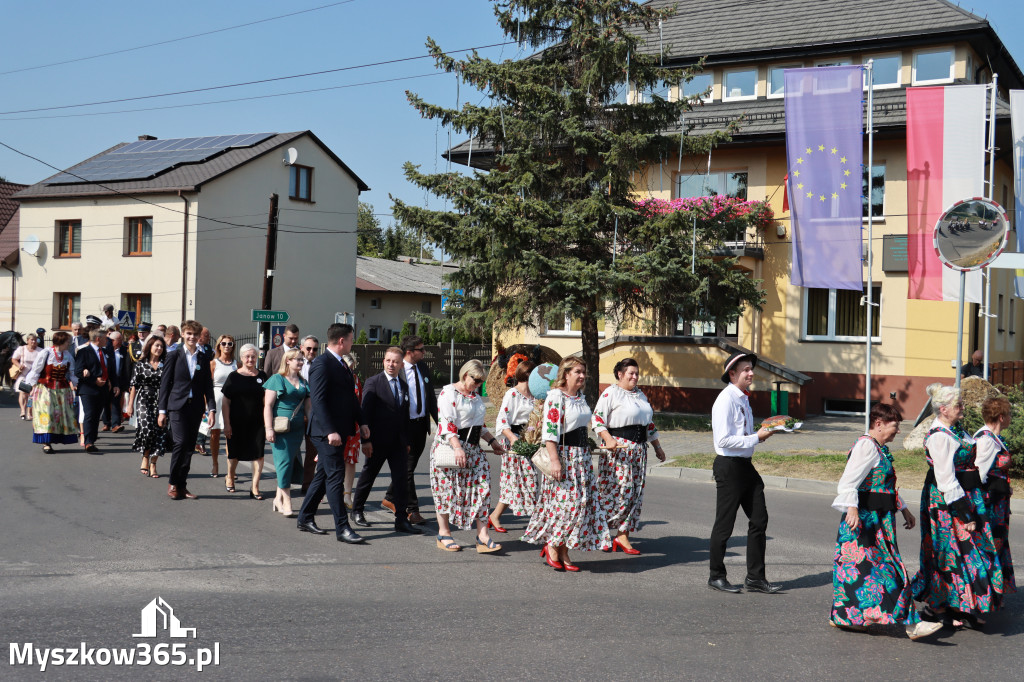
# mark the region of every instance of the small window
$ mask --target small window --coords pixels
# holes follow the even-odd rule
[[[693,76],[692,80],[679,84],[684,97],[699,96],[699,101],[708,102],[712,101],[713,97],[712,89],[714,81],[712,73],[700,73]]]
[[[81,257],[81,220],[62,220],[56,222],[56,233],[57,257]]]
[[[768,95],[769,98],[780,98],[784,96],[784,88],[785,84],[784,71],[787,69],[801,68],[802,64],[789,64],[787,65],[774,66],[769,68]]]
[[[421,302],[421,312],[427,314],[431,314],[432,305],[431,301],[427,300]]]
[[[665,82],[659,82],[635,93],[634,103],[649,103],[653,102],[655,96],[659,97],[663,100],[668,101],[672,100],[672,90]]]
[[[872,180],[870,208],[872,217],[884,217],[885,177],[885,164],[872,165],[871,182]],[[862,172],[862,189],[863,215],[868,217],[868,199],[867,195],[869,175],[865,167]]]
[[[997,312],[996,316],[997,322],[997,331],[1001,333],[1005,331],[1004,318],[1004,295],[999,293],[997,303]]]
[[[290,185],[289,194],[290,198],[305,201],[312,201],[311,193],[313,169],[309,167],[296,165],[290,167]]]
[[[121,310],[132,311],[135,313],[136,324],[143,322],[152,322],[151,305],[151,294],[123,294],[121,300]]]
[[[913,65],[912,85],[920,85],[949,83],[953,82],[954,56],[952,48],[945,48],[937,50],[922,51],[914,53]]]
[[[127,218],[127,242],[125,251],[128,256],[148,256],[152,255],[152,238],[153,222],[152,217]]]
[[[756,98],[757,73],[757,69],[740,69],[738,70],[729,70],[725,71],[723,81],[723,101],[747,100]]]
[[[735,172],[731,171],[711,172],[710,175],[698,174],[678,176],[676,184],[676,198],[689,198],[707,196],[725,196],[747,200],[747,184],[748,174],[744,171]]]
[[[1014,298],[1012,295],[1009,299],[1008,314],[1008,331],[1011,335],[1015,333],[1015,303]]]
[[[81,297],[80,293],[54,293],[54,303],[55,307],[54,314],[53,327],[56,329],[66,330],[70,329],[73,322],[80,319],[80,301]]]
[[[849,342],[865,342],[867,306],[861,304],[861,299],[867,295],[866,286],[862,291],[813,288],[805,288],[804,301],[803,339],[808,340],[815,340]],[[872,317],[872,340],[881,342],[879,331],[880,327],[881,307],[874,307]],[[872,290],[872,302],[878,305],[881,301],[881,285],[873,285]]]
[[[370,309],[381,309],[381,298],[370,298]]]
[[[382,327],[378,326],[371,326],[368,330],[368,340],[373,343],[378,343],[381,337]]]
[[[551,313],[545,317],[545,329],[547,334],[554,335],[579,336],[581,334],[582,326],[581,320],[571,318],[567,315],[559,313]],[[605,320],[601,318],[597,320],[597,327],[599,336],[603,336],[605,329]]]
[[[868,60],[873,60],[873,83],[874,89],[881,89],[898,88],[901,84],[901,68],[902,60],[900,55],[895,54],[893,55],[881,55],[865,57],[862,63],[867,64]],[[867,87],[866,72],[865,70],[864,83],[865,90]]]
[[[623,81],[623,82],[615,84],[611,86],[608,98],[606,104],[610,105],[615,104],[627,104],[631,88],[630,83]]]
[[[738,338],[738,319],[725,325],[717,325],[713,322],[687,320],[677,315],[674,333],[675,336],[692,336],[709,337]]]
[[[831,59],[826,59],[815,61],[815,67],[847,66],[851,64],[851,60],[847,58],[835,58]]]

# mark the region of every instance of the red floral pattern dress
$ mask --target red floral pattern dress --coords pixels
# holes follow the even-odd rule
[[[605,511],[609,527],[613,533],[630,533],[638,531],[645,487],[648,445],[616,437],[619,448],[600,457],[598,471],[599,498]],[[646,397],[639,389],[628,391],[614,384],[604,391],[596,404],[592,421],[593,430],[599,434],[611,428],[639,425],[646,427],[648,442],[658,439],[659,435],[653,422],[653,410]]]
[[[611,548],[611,539],[604,511],[599,502],[597,483],[594,474],[590,447],[572,447],[561,445],[558,449],[564,475],[560,482],[542,475],[537,503],[522,540],[534,544],[564,545],[570,549],[593,550]],[[557,389],[550,389],[545,402],[542,440],[558,443],[561,435],[587,425],[593,415],[582,394],[570,397]]]
[[[344,459],[346,463],[357,464],[361,449],[360,427],[357,423],[355,434],[347,438],[344,454]],[[354,383],[357,403],[361,403],[362,389],[360,381],[354,372],[352,372]]]
[[[513,426],[525,425],[536,401],[531,397],[522,394],[513,388],[506,392],[497,416],[494,434],[498,437],[506,452],[502,457],[499,485],[499,502],[506,504],[513,514],[520,516],[528,516],[532,514],[535,507],[538,489],[537,474],[530,458],[511,453],[509,439],[502,434],[506,430],[511,430]]]
[[[475,521],[487,519],[490,508],[490,473],[488,460],[478,444],[462,443],[467,459],[467,468],[443,468],[435,466],[434,453],[439,443],[446,441],[460,430],[476,426],[484,427],[485,409],[482,399],[475,392],[466,397],[451,384],[444,387],[438,397],[438,427],[431,450],[430,461],[430,480],[436,514],[448,514],[450,524],[461,529],[470,529]]]

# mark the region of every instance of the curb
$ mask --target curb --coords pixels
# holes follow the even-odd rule
[[[836,482],[832,482],[766,475],[761,475],[766,488],[787,490],[821,495],[836,496]],[[699,469],[658,465],[648,469],[647,476],[655,478],[678,479],[694,482],[714,483],[711,469]],[[899,492],[905,503],[916,513],[918,509],[922,490],[907,489],[900,488]],[[1024,513],[1024,500],[1011,498],[1010,506],[1013,513]]]

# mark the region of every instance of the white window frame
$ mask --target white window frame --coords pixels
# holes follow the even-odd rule
[[[808,302],[810,289],[804,289],[802,299],[801,334],[801,341],[856,343],[864,343],[867,339],[863,336],[835,335],[836,315],[836,303],[837,289],[829,289],[828,320],[828,335],[811,335],[807,333]],[[873,310],[873,318],[879,321],[879,335],[872,337],[872,343],[881,343],[881,327],[882,303],[880,294],[879,299],[871,301],[877,306]],[[881,283],[872,282],[872,288],[881,288]]]
[[[914,86],[940,84],[948,84],[954,81],[955,66],[956,60],[955,49],[951,46],[926,49],[915,51],[913,55],[911,85]],[[947,77],[935,79],[919,79],[917,74],[918,68],[918,58],[923,55],[937,54],[940,53],[949,53],[949,71]]]
[[[710,78],[710,84],[707,91],[708,93],[706,97],[699,97],[698,101],[705,103],[714,101],[714,90],[715,82],[714,73],[710,71],[706,71],[694,75],[694,79],[706,76]],[[678,98],[686,97],[685,91],[687,86],[693,82],[691,79],[690,83],[681,83],[677,89],[678,94]]]
[[[894,58],[899,61],[897,72],[897,82],[880,84],[875,80],[874,87],[875,90],[894,89],[901,87],[902,83],[902,53],[897,52],[895,53],[888,53],[868,55],[864,56],[861,63],[866,66],[869,60],[873,60],[876,62],[881,59],[889,59]],[[864,90],[867,90],[866,71],[864,77]]]
[[[758,71],[757,67],[743,67],[732,69],[724,70],[722,80],[722,101],[738,101],[753,100],[757,99]],[[748,73],[752,72],[754,76],[754,92],[750,95],[743,95],[733,96],[729,94],[728,83],[729,76],[732,74]]]
[[[371,343],[375,343],[379,342],[383,331],[382,327],[378,325],[371,325],[367,331],[368,335],[368,339]]]
[[[375,298],[370,298],[369,305],[371,309],[381,309],[381,300],[380,296]]]
[[[840,66],[847,66],[852,64],[852,60],[849,58],[824,58],[824,59],[815,60],[814,67]]]
[[[564,325],[562,329],[553,329],[549,327],[546,318],[543,323],[544,327],[544,336],[573,337],[581,337],[582,331],[571,330],[572,320],[569,315],[565,315],[564,320]],[[604,338],[605,332],[599,329],[598,334],[598,338]]]
[[[766,83],[767,85],[766,95],[768,99],[780,99],[784,98],[784,74],[781,76],[783,80],[782,86],[783,90],[778,94],[773,94],[772,72],[775,70],[781,70],[797,68],[803,68],[803,63],[788,63],[784,64],[777,64],[768,66]]]
[[[744,167],[743,168],[723,169],[712,170],[708,177],[706,189],[709,190],[714,189],[718,195],[725,196],[728,194],[724,191],[727,187],[728,177],[736,173],[747,173],[747,179],[748,199],[749,197],[749,177],[750,173],[748,168]],[[673,182],[673,198],[691,198],[689,197],[682,197],[679,190],[681,178],[698,177],[702,178],[707,174],[703,173],[696,173],[691,175],[687,174],[681,175],[676,175]]]

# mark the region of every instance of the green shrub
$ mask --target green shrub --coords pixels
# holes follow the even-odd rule
[[[355,344],[369,344],[368,335],[365,329],[360,331],[356,339]]]

